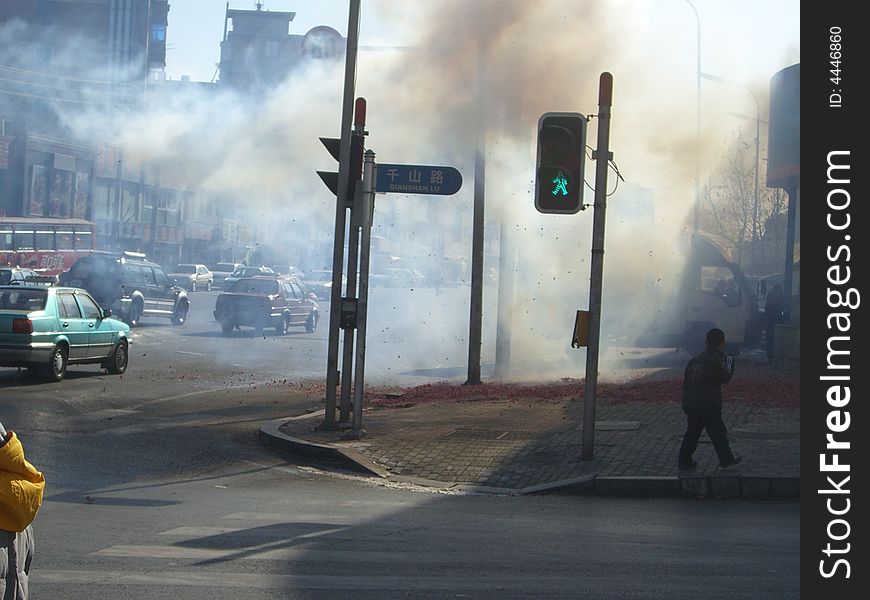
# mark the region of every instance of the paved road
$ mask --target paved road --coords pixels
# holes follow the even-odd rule
[[[29,459],[47,474],[46,498],[35,526],[38,548],[33,581],[33,598],[106,599],[129,598],[445,598],[577,598],[795,598],[798,590],[798,504],[583,498],[564,496],[507,497],[445,494],[318,470],[294,463],[258,444],[254,437],[262,422],[313,409],[318,404],[303,374],[320,374],[325,363],[326,327],[313,334],[221,336],[209,312],[215,293],[196,293],[190,321],[182,328],[154,320],[135,330],[131,367],[124,377],[109,376],[92,367],[73,367],[66,381],[52,385],[8,369],[0,370],[0,419],[22,435]],[[411,380],[437,378],[445,369],[415,374],[410,360],[399,369]],[[260,392],[278,386],[287,391],[278,401]]]
[[[167,441],[164,433],[141,436],[138,448],[151,471],[120,478],[95,474],[79,482],[67,476],[51,487],[35,527],[39,550],[33,576],[34,597],[92,600],[124,598],[246,599],[261,598],[592,598],[695,599],[699,598],[792,599],[798,596],[798,503],[697,502],[674,500],[632,500],[547,496],[514,498],[423,493],[410,489],[381,487],[349,474],[326,476],[300,465],[288,464],[239,440],[209,439],[212,448],[233,447],[241,456],[207,473],[177,475],[171,471],[178,457],[159,450]],[[101,462],[68,438],[57,441],[67,460]],[[126,446],[135,438],[121,437]]]

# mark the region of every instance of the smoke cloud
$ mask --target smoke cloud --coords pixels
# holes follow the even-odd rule
[[[574,311],[588,306],[592,208],[574,216],[540,215],[533,207],[535,133],[538,117],[549,110],[596,114],[600,73],[613,73],[614,89],[610,147],[624,182],[610,169],[608,183],[603,338],[605,346],[631,345],[650,321],[662,316],[664,302],[684,263],[677,240],[691,212],[696,161],[709,166],[722,152],[722,138],[735,124],[706,118],[700,148],[695,141],[695,70],[673,68],[676,52],[667,29],[638,29],[626,16],[632,2],[483,0],[400,3],[383,1],[364,4],[364,10],[388,15],[397,30],[409,32],[407,47],[368,51],[363,28],[355,94],[368,98],[368,144],[381,162],[452,165],[462,171],[465,185],[456,196],[433,198],[394,194],[377,196],[374,234],[385,239],[385,253],[397,255],[425,274],[442,269],[441,253],[465,263],[464,280],[469,280],[475,151],[483,151],[486,161],[486,230],[483,363],[492,363],[495,343],[499,231],[506,231],[514,278],[511,324],[513,377],[582,374],[584,351],[570,349]],[[73,110],[59,116],[76,137],[118,145],[132,159],[166,166],[189,188],[217,193],[245,208],[273,247],[292,246],[298,239],[325,249],[308,269],[331,266],[334,200],[314,172],[336,168],[317,138],[339,136],[344,64],[312,62],[294,72],[278,87],[252,96],[218,87],[176,86],[148,97],[144,111]],[[460,376],[467,356],[469,302],[467,285],[437,292],[372,289],[366,371],[377,379],[416,369]],[[419,356],[395,356],[395,340],[414,341]],[[593,201],[595,161],[586,162],[586,204]],[[594,146],[598,120],[590,119],[588,145]],[[616,365],[603,361],[603,374]]]

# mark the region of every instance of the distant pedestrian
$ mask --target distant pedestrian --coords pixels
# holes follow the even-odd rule
[[[7,432],[0,423],[0,597],[4,600],[28,600],[28,579],[31,571],[34,549],[34,537],[31,525],[42,503],[45,481],[42,473],[37,470],[25,459],[22,445],[14,431]]]
[[[682,405],[687,418],[687,428],[679,451],[678,466],[682,469],[690,469],[698,465],[692,456],[697,447],[702,432],[706,429],[715,449],[721,467],[726,468],[741,463],[742,457],[733,453],[728,441],[726,426],[722,418],[722,395],[721,386],[730,380],[734,372],[734,357],[724,354],[725,336],[721,329],[713,328],[706,335],[706,349],[691,359],[685,369],[682,394]]]
[[[764,317],[764,326],[766,342],[766,350],[768,362],[773,362],[775,326],[783,321],[783,313],[785,305],[785,301],[783,289],[780,284],[775,284],[770,292],[766,295]]]

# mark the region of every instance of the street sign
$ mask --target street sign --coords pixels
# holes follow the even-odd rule
[[[452,195],[459,191],[462,185],[462,175],[456,168],[444,166],[391,164],[377,164],[376,191],[380,193],[406,193],[440,195]]]

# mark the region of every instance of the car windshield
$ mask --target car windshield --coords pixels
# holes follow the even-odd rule
[[[191,274],[196,273],[196,269],[195,265],[178,265],[170,272],[177,273],[184,273]]]
[[[0,310],[18,310],[31,311],[44,310],[47,297],[47,291],[38,289],[19,289],[13,290],[5,289],[0,294]]]
[[[3,269],[5,270],[0,270],[0,285],[5,285],[10,283],[12,279],[12,271],[7,269]]]
[[[235,293],[242,293],[266,295],[276,294],[277,290],[277,281],[273,280],[245,279],[241,279],[233,284],[228,291]]]

